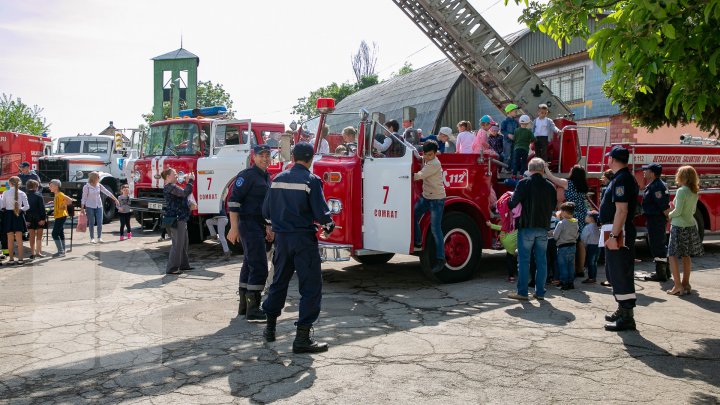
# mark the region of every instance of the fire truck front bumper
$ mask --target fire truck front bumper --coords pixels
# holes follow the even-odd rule
[[[161,214],[163,210],[164,203],[164,199],[154,198],[131,198],[130,204],[131,208],[134,212],[146,212],[150,213]]]
[[[320,242],[319,245],[320,256],[322,262],[342,262],[349,261],[351,257],[352,253],[352,245],[347,245],[326,243]]]

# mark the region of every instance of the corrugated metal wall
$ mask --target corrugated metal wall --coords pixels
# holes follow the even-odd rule
[[[440,127],[446,126],[452,128],[454,133],[456,130],[456,124],[461,121],[467,120],[472,123],[474,128],[478,125],[476,120],[475,107],[476,101],[475,90],[471,82],[465,76],[461,76],[444,109],[439,122],[435,126],[432,133],[438,133]]]

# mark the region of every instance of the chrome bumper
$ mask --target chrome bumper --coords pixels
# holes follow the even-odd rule
[[[352,245],[344,245],[324,243],[321,242],[319,245],[319,250],[322,263],[323,262],[345,262],[351,260],[352,249]]]

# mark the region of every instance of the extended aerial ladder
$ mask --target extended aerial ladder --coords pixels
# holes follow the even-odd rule
[[[392,0],[430,39],[458,68],[458,69],[502,111],[508,103],[514,103],[527,112],[534,112],[538,104],[544,103],[549,106],[553,115],[570,117],[572,113],[562,101],[551,92],[525,62],[488,23],[467,0]]]

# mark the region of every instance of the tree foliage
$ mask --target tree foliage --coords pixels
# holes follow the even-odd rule
[[[414,70],[411,63],[406,61],[402,67],[400,68],[398,72],[393,74],[393,76],[401,76],[410,73]]]
[[[5,131],[16,132],[39,135],[48,130],[50,125],[46,123],[46,119],[42,116],[43,108],[38,107],[37,105],[29,106],[22,102],[20,98],[13,98],[13,96],[3,93],[0,99],[0,131]]]
[[[316,115],[316,103],[318,98],[334,98],[336,103],[356,92],[360,90],[378,83],[378,75],[363,76],[360,82],[355,84],[351,84],[347,82],[340,84],[334,82],[329,85],[322,87],[310,92],[308,96],[299,98],[297,103],[292,110],[292,115],[298,115],[300,120],[303,121]]]
[[[197,88],[197,108],[216,106],[224,106],[228,109],[228,118],[234,118],[235,111],[232,109],[233,105],[232,99],[229,93],[224,89],[222,84],[209,81],[199,81]],[[171,115],[171,102],[163,102],[163,118]],[[158,120],[154,118],[153,112],[141,115],[148,124]],[[188,108],[185,100],[180,100],[179,108],[184,109]]]
[[[683,124],[693,121],[702,129],[717,135],[720,122],[720,79],[719,75],[720,37],[718,30],[720,23],[720,0],[693,1],[684,0],[551,0],[546,3],[524,0],[514,0],[517,4],[524,3],[527,7],[520,21],[548,35],[560,43],[579,37],[587,40],[589,55],[609,76],[603,87],[605,94],[640,125],[652,129],[667,125]],[[600,20],[597,29],[591,30],[594,20]]]

